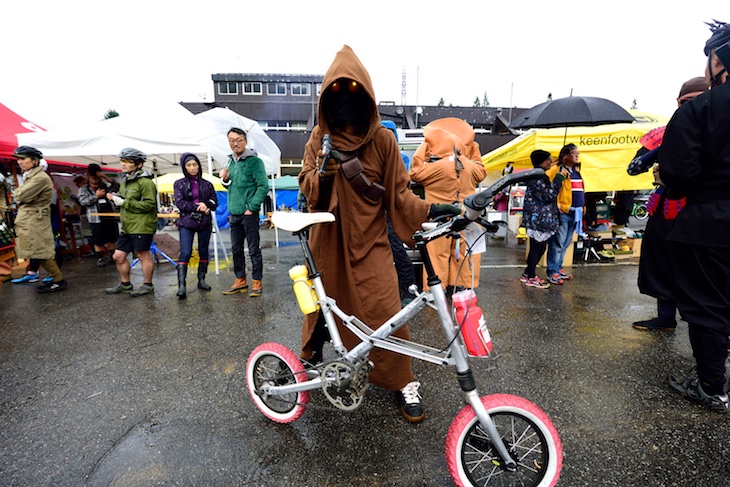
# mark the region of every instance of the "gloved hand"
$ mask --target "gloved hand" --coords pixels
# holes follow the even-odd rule
[[[437,217],[442,216],[456,216],[461,214],[461,208],[457,206],[450,204],[432,204],[429,210],[428,215],[428,219],[431,220]]]
[[[339,153],[333,149],[325,160],[321,152],[318,154],[316,164],[317,170],[322,178],[334,177],[341,168],[340,157]],[[326,164],[324,172],[321,172],[321,164]]]
[[[564,168],[561,168],[559,172],[556,174],[555,179],[559,181],[563,181],[568,178],[569,174],[567,169],[563,167]]]
[[[112,198],[113,203],[118,207],[122,207],[125,201],[125,199],[117,195],[113,195]]]

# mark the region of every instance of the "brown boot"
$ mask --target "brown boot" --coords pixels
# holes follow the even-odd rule
[[[263,281],[254,279],[253,282],[250,294],[248,294],[252,297],[257,297],[262,295],[262,282]]]
[[[247,282],[245,278],[236,278],[236,279],[230,289],[221,292],[223,293],[221,294],[228,295],[244,292],[248,290],[248,286]]]

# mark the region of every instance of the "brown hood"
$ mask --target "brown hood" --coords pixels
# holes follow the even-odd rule
[[[380,119],[376,104],[372,83],[368,72],[350,47],[345,45],[336,55],[334,60],[323,78],[323,91],[319,99],[318,112],[318,123],[323,134],[330,133],[333,145],[336,149],[344,151],[355,151],[360,147],[371,140],[380,126]],[[358,82],[371,100],[371,110],[368,129],[364,136],[356,136],[340,132],[332,133],[331,128],[327,126],[327,118],[324,114],[323,108],[330,93],[329,88],[332,83],[341,78],[347,78]]]

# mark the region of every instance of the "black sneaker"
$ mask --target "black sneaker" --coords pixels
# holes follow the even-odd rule
[[[416,423],[422,421],[425,416],[425,411],[420,400],[421,396],[418,392],[418,388],[420,387],[420,382],[413,381],[409,383],[397,393],[399,408],[404,418],[410,422]]]
[[[689,399],[697,403],[707,406],[714,411],[720,413],[726,413],[730,407],[730,402],[727,394],[709,396],[704,391],[697,377],[693,377],[682,379],[671,373],[669,380],[671,386]]]
[[[49,293],[53,292],[60,291],[67,289],[67,281],[63,280],[56,282],[45,282],[37,287],[37,293]]]
[[[104,267],[107,265],[107,261],[105,257],[100,257],[97,261],[96,263],[97,267]]]
[[[643,331],[655,330],[662,331],[672,331],[676,329],[676,321],[673,323],[669,323],[663,320],[658,317],[648,320],[643,320],[632,323],[633,328]]]

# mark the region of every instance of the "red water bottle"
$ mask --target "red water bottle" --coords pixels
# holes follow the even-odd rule
[[[484,319],[482,311],[477,304],[477,297],[473,290],[469,289],[452,294],[452,300],[456,311],[457,325],[461,330],[468,353],[473,356],[481,357],[489,355],[492,351],[492,341]]]

